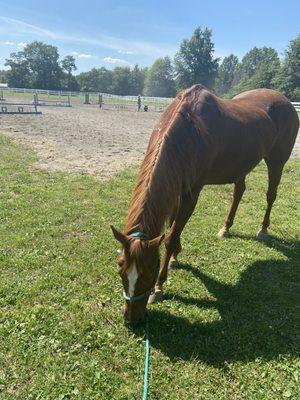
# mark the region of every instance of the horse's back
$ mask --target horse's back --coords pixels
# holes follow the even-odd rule
[[[263,158],[273,163],[285,163],[290,155],[297,135],[299,123],[296,111],[286,97],[272,90],[266,89],[257,89],[242,93],[230,100],[219,99],[212,94],[214,101],[205,102],[207,108],[214,108],[214,112],[205,113],[205,108],[201,108],[201,116],[203,120],[207,119],[207,125],[211,134],[217,138],[215,142],[217,149],[206,179],[206,183],[219,183],[232,182],[251,171]],[[213,118],[205,118],[214,114],[213,123],[209,122]]]
[[[296,110],[288,99],[282,94],[270,89],[256,89],[244,92],[243,92],[235,96],[231,101],[234,104],[239,104],[245,107],[254,107],[266,112],[273,122],[278,132],[283,131],[287,129],[294,130],[299,127],[299,122]]]
[[[299,120],[298,115],[294,107],[288,99],[283,95],[270,89],[256,89],[250,91],[244,92],[234,97],[232,101],[237,103],[256,107],[264,111],[269,117],[273,123],[275,128],[275,134],[273,142],[265,158],[269,159],[273,162],[286,162],[292,151],[297,135],[299,127]]]

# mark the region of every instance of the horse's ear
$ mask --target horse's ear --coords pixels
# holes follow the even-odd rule
[[[153,247],[156,248],[154,247],[159,247],[159,246],[164,239],[165,238],[165,234],[162,235],[157,237],[153,239],[149,240],[148,245],[149,248]]]
[[[111,224],[110,227],[116,240],[120,242],[123,246],[126,246],[128,244],[129,240],[129,239],[126,235],[122,233],[114,227]]]

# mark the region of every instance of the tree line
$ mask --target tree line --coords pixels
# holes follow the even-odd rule
[[[234,54],[230,54],[221,61],[215,55],[211,29],[197,27],[190,38],[183,40],[177,53],[173,59],[167,56],[157,59],[150,68],[140,68],[137,64],[133,67],[116,67],[112,70],[102,67],[75,75],[77,69],[75,57],[69,55],[60,61],[57,47],[36,41],[29,44],[21,51],[11,54],[10,58],[6,60],[7,71],[0,71],[0,78],[2,82],[6,81],[10,87],[36,88],[54,90],[88,91],[109,93],[121,95],[136,95],[141,94],[149,96],[168,97],[174,97],[178,91],[197,83],[201,83],[222,97],[230,97],[242,91],[261,87],[274,89],[283,93],[291,100],[300,100],[300,35],[289,42],[281,61],[276,50],[271,47],[255,47],[248,51],[241,60]]]

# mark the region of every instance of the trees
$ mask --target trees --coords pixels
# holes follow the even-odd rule
[[[218,94],[223,94],[228,92],[235,82],[239,66],[239,62],[238,57],[233,54],[230,54],[230,55],[224,58],[218,70],[218,75],[216,80],[215,89]]]
[[[108,93],[112,93],[112,78],[113,72],[109,70],[108,71],[104,66],[99,69],[94,68],[87,72],[81,73],[76,77],[79,85],[79,89],[82,91],[90,91]]]
[[[280,65],[280,61],[277,53],[275,49],[265,46],[261,48],[254,47],[250,51],[246,53],[241,62],[241,67],[240,71],[242,76],[252,77],[260,68],[264,68],[268,67],[274,69],[278,68]]]
[[[0,71],[0,79],[12,87],[18,87],[42,89],[54,89],[91,91],[124,95],[137,95],[143,93],[150,96],[173,97],[177,90],[185,88],[197,83],[201,83],[210,88],[214,87],[217,94],[229,97],[242,91],[262,87],[275,89],[283,93],[292,100],[300,100],[300,35],[291,41],[286,51],[284,59],[281,63],[277,53],[272,47],[254,47],[244,55],[240,62],[233,53],[224,58],[222,62],[218,67],[219,58],[214,58],[214,45],[212,41],[212,34],[210,30],[197,27],[190,39],[183,40],[173,63],[169,56],[157,59],[150,68],[140,68],[137,64],[133,68],[125,67],[115,67],[113,71],[104,67],[94,68],[76,76],[72,75],[76,69],[75,58],[69,55],[59,62],[59,55],[56,47],[37,41],[30,43],[21,51],[12,54],[5,64],[11,68],[6,71]]]
[[[5,70],[0,70],[0,83],[6,83],[7,79],[7,71]]]
[[[130,91],[130,80],[131,72],[129,67],[115,67],[113,71],[112,89],[112,93],[114,94],[121,95],[127,95]]]
[[[243,91],[258,88],[274,88],[273,80],[280,68],[280,60],[277,51],[270,47],[265,47],[259,48],[255,47],[245,54],[245,55],[236,69],[235,76],[232,87],[228,89],[228,98]]]
[[[6,59],[5,65],[10,67],[10,70],[8,70],[6,76],[8,85],[11,87],[26,88],[31,88],[32,86],[30,74],[27,61],[23,57],[23,56],[18,53],[11,53],[11,59]]]
[[[300,101],[300,34],[297,38],[291,41],[285,53],[285,58],[283,64],[277,74],[273,79],[272,83],[277,90],[283,93],[291,100]]]
[[[69,90],[77,90],[74,88],[78,88],[78,85],[76,81],[72,75],[72,72],[77,70],[76,64],[75,63],[75,59],[73,56],[69,55],[67,55],[61,62],[62,69],[67,72],[67,83],[66,88]]]
[[[173,69],[171,60],[168,56],[166,57],[157,59],[149,70],[146,78],[145,85],[145,95],[149,96],[168,97],[173,97],[175,94],[175,84],[173,76]]]
[[[104,67],[98,69],[94,68],[90,71],[81,73],[76,77],[81,91],[89,91],[127,95],[137,95],[142,93],[143,91],[146,69],[140,69],[137,64],[132,70],[128,67],[117,67],[113,70],[109,70]]]
[[[143,93],[144,86],[147,70],[147,68],[141,69],[139,68],[137,64],[136,64],[132,70],[131,70],[129,82],[129,95],[138,95]]]
[[[59,55],[56,47],[49,45],[47,45],[42,42],[35,41],[29,44],[21,51],[11,54],[11,58],[6,60],[6,65],[11,68],[8,72],[8,82],[10,86],[24,87],[46,89],[60,89],[60,81],[62,74],[62,70],[58,63]]]
[[[213,57],[214,49],[214,45],[211,39],[212,33],[208,28],[202,31],[200,27],[197,27],[194,32],[191,38],[183,40],[179,51],[175,57],[175,67],[177,87],[181,89],[185,88],[197,83],[201,83],[208,87],[212,87],[215,78],[217,73],[219,59]]]

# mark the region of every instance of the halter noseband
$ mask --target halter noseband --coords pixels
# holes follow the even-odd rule
[[[152,294],[154,293],[154,287],[151,288],[151,289],[139,295],[135,296],[128,296],[125,291],[124,289],[123,291],[123,295],[124,299],[130,303],[134,303],[135,302],[146,298]],[[133,238],[139,238],[143,240],[147,240],[149,239],[149,235],[145,233],[138,231],[131,233],[129,236]]]

